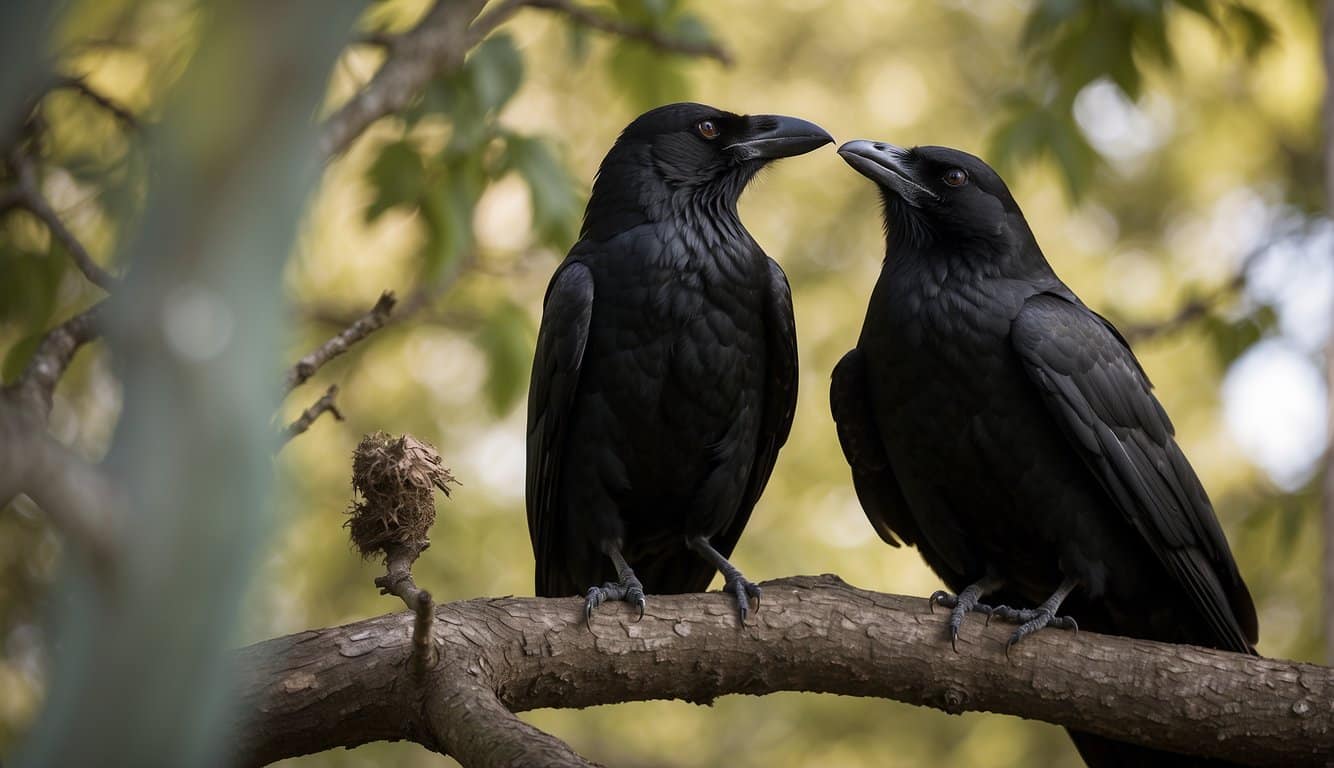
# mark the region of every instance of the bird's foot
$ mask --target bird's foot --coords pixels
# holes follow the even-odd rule
[[[997,606],[992,608],[988,616],[988,624],[992,617],[1019,625],[1006,644],[1007,656],[1010,648],[1024,638],[1045,627],[1078,631],[1078,624],[1071,616],[1057,616],[1054,610],[1045,606],[1033,609],[1016,609],[1006,606]]]
[[[1077,633],[1078,627],[1074,619],[1068,616],[1058,616],[1057,612],[1064,601],[1079,584],[1077,579],[1067,576],[1054,593],[1034,609],[1014,609],[1007,606],[995,607],[989,615],[1020,624],[1006,644],[1006,654],[1008,658],[1010,648],[1025,637],[1032,634],[1045,627],[1072,629]]]
[[[723,592],[734,596],[738,606],[740,621],[744,623],[751,609],[750,601],[753,597],[754,603],[753,610],[758,611],[762,592],[759,586],[747,580],[737,571],[725,581]]]
[[[956,596],[944,591],[937,591],[928,598],[928,604],[933,613],[935,605],[940,605],[951,609],[950,618],[948,624],[953,650],[957,653],[957,640],[965,615],[970,612],[978,612],[990,615],[994,609],[990,606],[979,602],[983,590],[977,583],[966,588]]]
[[[642,584],[628,568],[620,581],[591,587],[586,594],[585,613],[586,626],[591,629],[591,617],[595,609],[607,601],[622,601],[638,607],[638,615],[635,621],[642,620],[646,605],[646,599]]]

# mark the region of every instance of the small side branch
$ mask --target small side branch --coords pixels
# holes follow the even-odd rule
[[[9,206],[23,208],[39,219],[48,229],[53,237],[68,251],[78,267],[90,281],[109,292],[113,290],[118,282],[117,278],[96,263],[79,239],[72,233],[41,192],[35,167],[31,159],[16,152],[9,162],[17,180],[16,186],[10,191]]]
[[[1123,333],[1126,339],[1133,342],[1142,341],[1174,333],[1215,311],[1221,304],[1241,291],[1246,285],[1249,262],[1246,267],[1240,270],[1224,284],[1207,294],[1187,301],[1170,317],[1156,322],[1125,325]]]
[[[55,387],[79,348],[99,335],[98,327],[104,302],[98,304],[58,325],[45,335],[24,370],[15,381],[6,388],[6,393],[13,401],[27,409],[44,424],[51,410]]]
[[[415,670],[420,674],[435,665],[439,654],[432,641],[432,626],[434,619],[435,605],[431,593],[416,586],[412,573],[412,567],[422,551],[429,547],[429,542],[392,545],[386,550],[386,575],[375,578],[375,585],[380,588],[381,594],[397,595],[414,614],[412,662]]]
[[[330,158],[341,153],[376,120],[405,108],[436,74],[459,67],[474,41],[469,33],[469,26],[486,0],[438,0],[414,28],[392,40],[386,60],[368,84],[325,121],[321,131],[320,150],[323,157]]]
[[[462,765],[470,768],[522,766],[542,766],[546,768],[594,768],[598,765],[580,756],[567,743],[519,719],[500,700],[494,691],[472,676],[452,675],[439,679],[434,696],[428,697],[424,711],[429,731],[436,742]]]
[[[284,393],[289,392],[310,378],[321,367],[332,359],[346,352],[358,342],[387,323],[396,303],[396,298],[392,292],[386,291],[366,314],[354,322],[347,328],[298,361],[288,373],[284,383]]]
[[[326,412],[330,413],[336,421],[341,421],[345,419],[334,402],[339,388],[335,385],[331,385],[324,394],[285,429],[282,441],[283,446],[297,436],[307,431],[318,417]]]

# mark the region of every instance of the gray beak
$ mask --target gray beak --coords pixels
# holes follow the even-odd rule
[[[732,152],[741,160],[771,160],[803,154],[833,142],[833,138],[816,124],[797,118],[778,115],[756,115],[748,118],[750,129],[745,137],[723,148]]]
[[[912,173],[905,161],[909,153],[905,149],[886,143],[860,140],[844,143],[837,152],[851,167],[883,188],[895,193],[911,206],[920,207],[926,202],[939,200],[939,196],[914,180]]]

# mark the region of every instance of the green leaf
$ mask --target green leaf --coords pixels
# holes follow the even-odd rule
[[[666,19],[678,6],[680,0],[616,0],[615,5],[618,15],[627,21],[639,24],[654,25],[652,23]]]
[[[576,184],[551,150],[548,141],[509,133],[506,137],[506,149],[502,169],[518,171],[529,188],[535,234],[542,243],[561,250],[568,247],[574,240],[580,213],[580,202],[575,192]]]
[[[1210,314],[1205,316],[1201,325],[1208,337],[1216,357],[1223,366],[1229,365],[1238,358],[1248,349],[1267,335],[1277,324],[1277,314],[1272,306],[1262,305],[1248,315],[1232,320]]]
[[[583,24],[571,23],[566,26],[566,34],[571,61],[577,65],[582,64],[587,60],[590,47],[591,35],[588,29]]]
[[[1234,3],[1226,7],[1227,20],[1241,29],[1243,50],[1248,58],[1253,59],[1275,42],[1277,34],[1271,22],[1259,12],[1241,3]]]
[[[514,406],[523,390],[531,361],[534,335],[527,313],[513,303],[505,302],[492,313],[476,336],[476,342],[488,359],[488,370],[485,391],[489,404],[497,415],[505,414]]]
[[[680,57],[666,57],[639,42],[620,40],[615,45],[609,58],[608,64],[612,81],[619,91],[640,111],[665,103],[683,100],[689,93],[688,83],[679,62]]]
[[[472,89],[483,112],[498,111],[517,91],[523,79],[523,59],[516,47],[511,36],[506,33],[488,37],[470,56],[465,67],[471,77]]]
[[[1021,47],[1030,48],[1050,38],[1063,26],[1068,24],[1085,9],[1081,0],[1044,0],[1036,4],[1026,20],[1024,29],[1021,36]]]
[[[11,324],[30,332],[43,331],[55,312],[59,287],[69,263],[69,257],[63,249],[53,243],[48,253],[41,254],[23,250],[8,242],[0,242],[0,274],[5,278],[0,280],[0,324]]]
[[[446,152],[442,157],[442,178],[425,189],[421,202],[422,211],[427,230],[427,239],[422,253],[427,280],[435,280],[473,248],[473,212],[487,181],[480,154],[457,154]]]
[[[385,144],[366,174],[375,194],[365,213],[366,222],[372,222],[390,208],[401,205],[417,205],[422,194],[425,178],[425,169],[423,160],[415,145],[407,140]]]
[[[1049,148],[1060,169],[1071,199],[1079,200],[1090,183],[1099,156],[1087,142],[1083,134],[1068,113],[1063,113],[1060,117],[1052,120],[1048,130]]]
[[[703,20],[692,14],[684,14],[675,21],[672,32],[673,37],[682,41],[702,44],[712,42],[713,37],[708,27]]]

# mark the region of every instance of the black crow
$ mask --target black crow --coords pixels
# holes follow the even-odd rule
[[[819,126],[791,117],[735,114],[699,104],[683,103],[659,107],[640,116],[623,131],[597,172],[579,240],[551,278],[544,304],[529,394],[526,498],[530,535],[536,559],[536,593],[543,596],[586,595],[585,619],[605,600],[624,600],[644,611],[646,593],[700,592],[720,570],[744,621],[750,600],[761,592],[727,561],[768,479],[791,425],[798,387],[795,330],[789,285],[781,268],[763,252],[739,221],[736,204],[747,183],[770,161],[807,152],[833,141]]]
[[[1055,275],[1001,177],[980,159],[958,150],[928,146],[906,149],[879,142],[851,141],[838,150],[847,163],[877,184],[883,197],[888,249],[857,345],[834,369],[830,404],[859,499],[873,527],[889,545],[912,544],[957,596],[938,592],[932,603],[949,606],[952,641],[969,610],[993,611],[980,599],[992,597],[996,614],[1020,623],[1009,644],[1045,626],[1087,627],[1096,631],[1251,653],[1258,634],[1256,612],[1204,489],[1175,440],[1173,427],[1127,342],[1111,323],[1090,309]],[[1091,764],[1185,764],[1184,759],[1078,734],[1075,741]]]

